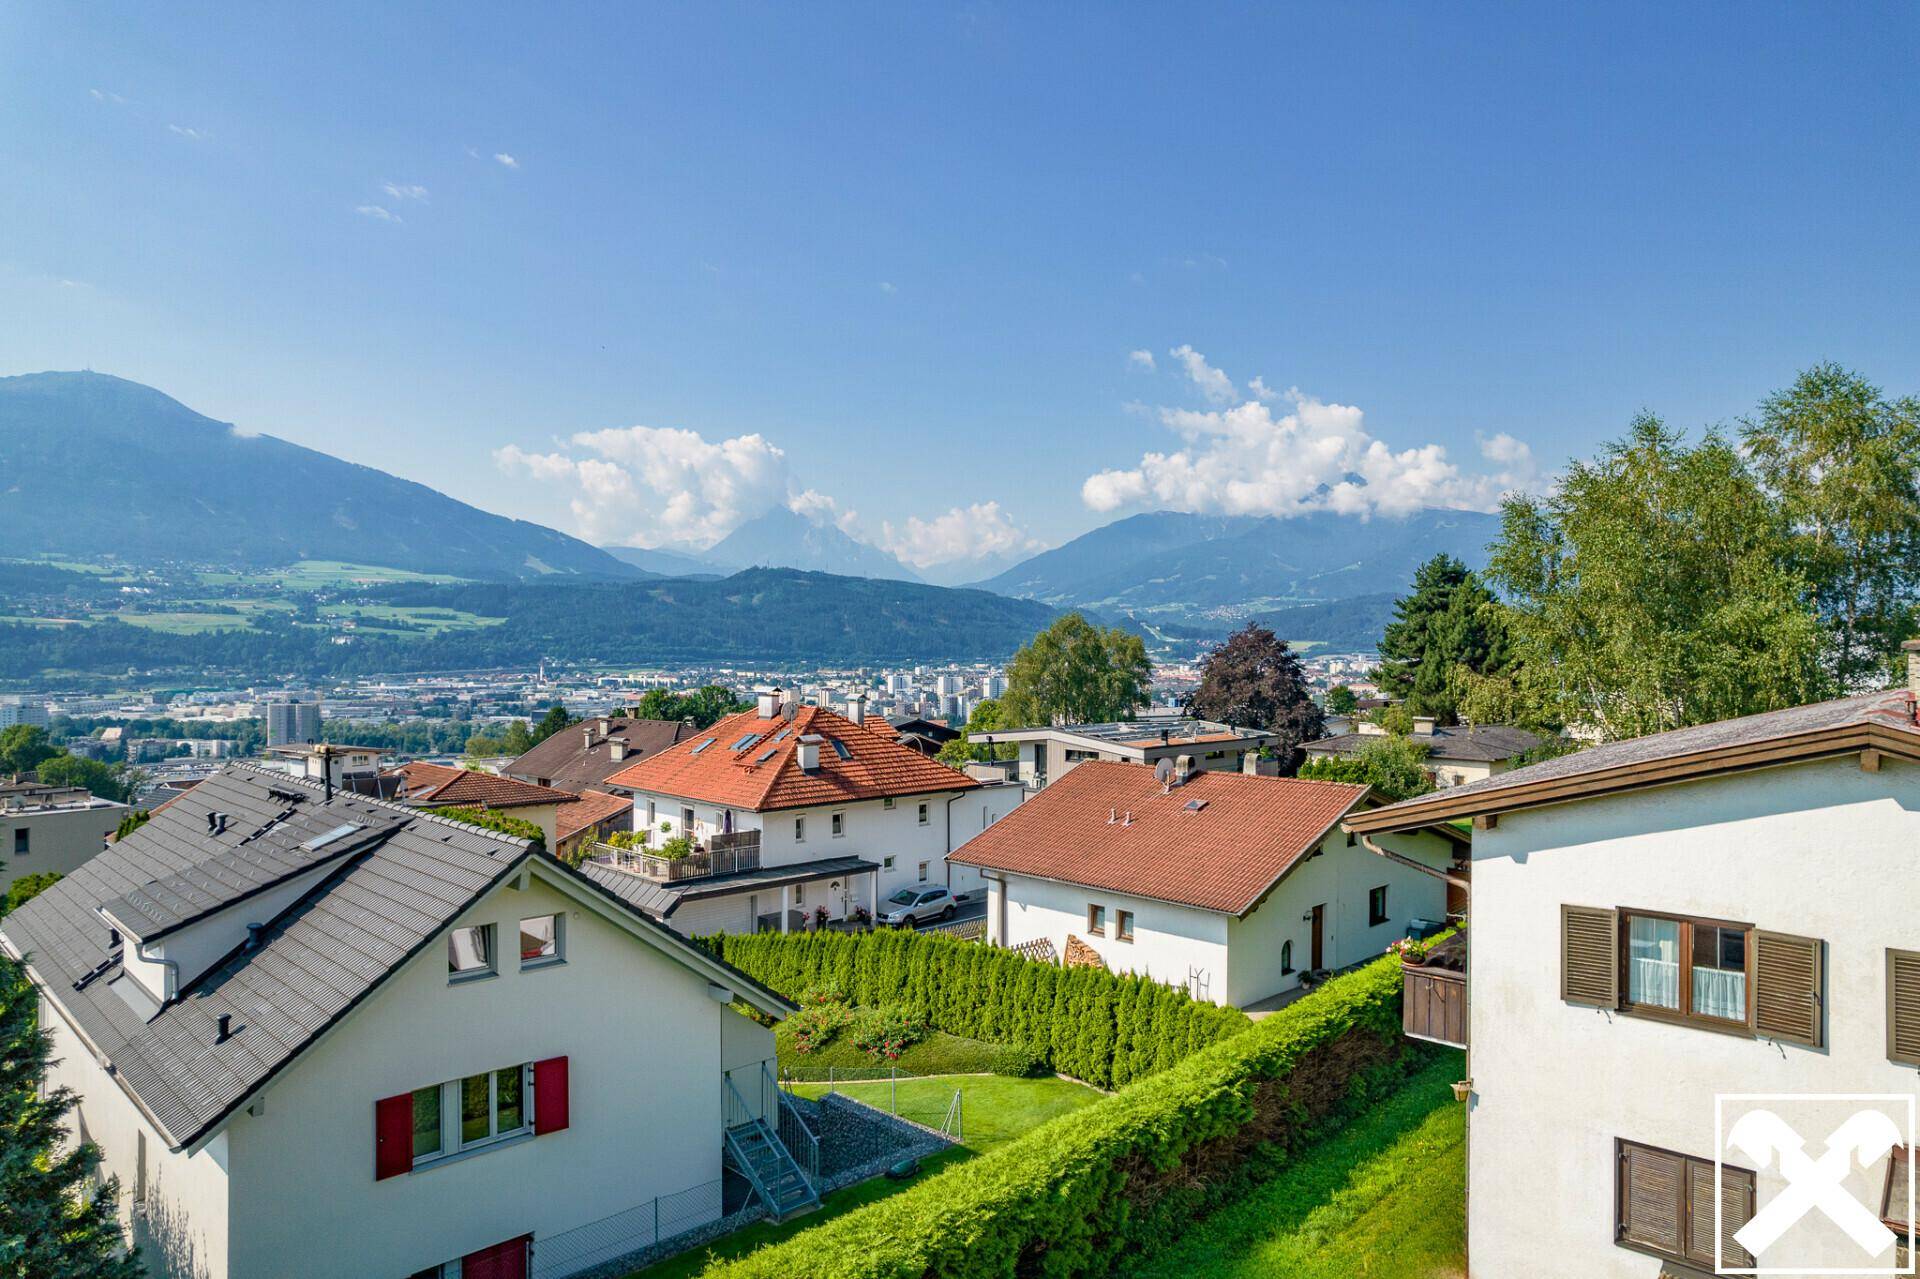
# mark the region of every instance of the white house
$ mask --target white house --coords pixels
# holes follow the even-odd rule
[[[1426,767],[1439,788],[1463,785],[1507,772],[1528,751],[1541,744],[1543,738],[1532,731],[1509,725],[1439,725],[1433,717],[1414,717],[1411,740],[1427,747]],[[1365,719],[1353,723],[1350,730],[1303,744],[1307,759],[1356,756],[1367,743],[1388,736],[1386,728]]]
[[[824,911],[834,921],[877,907],[894,893],[929,883],[945,883],[956,896],[971,896],[984,887],[976,873],[948,865],[948,852],[996,821],[1023,798],[1018,785],[985,785],[896,741],[896,731],[882,719],[866,717],[860,697],[851,716],[785,702],[778,690],[760,695],[756,708],[728,718],[606,779],[606,788],[633,798],[635,833],[646,838],[641,846],[597,858],[585,867],[594,880],[687,935],[800,928]],[[677,859],[666,856],[684,835],[692,848]]]
[[[495,1279],[565,1274],[583,1264],[582,1238],[646,1246],[651,1239],[593,1224],[661,1202],[677,1224],[711,1221],[722,1213],[723,1152],[770,1129],[772,1034],[728,1005],[736,999],[777,1017],[792,1007],[522,841],[256,767],[233,765],[213,776],[0,924],[0,945],[29,966],[57,1060],[47,1082],[79,1093],[77,1136],[96,1142],[119,1185],[122,1221],[155,1277],[209,1279],[432,1275]]]
[[[1167,775],[1131,764],[1084,762],[954,854],[953,861],[979,868],[988,878],[988,940],[995,945],[1027,946],[1044,941],[1051,953],[1076,961],[1090,950],[1114,971],[1140,973],[1189,990],[1196,998],[1245,1007],[1294,989],[1304,973],[1335,970],[1379,955],[1418,918],[1438,923],[1446,916],[1446,874],[1459,841],[1445,832],[1425,832],[1397,841],[1396,848],[1419,867],[1376,857],[1337,831],[1338,820],[1365,799],[1365,786],[1195,770],[1189,761],[1172,765]]]
[[[68,874],[101,851],[129,810],[127,805],[96,797],[82,787],[56,787],[31,783],[9,785],[0,791],[0,898],[16,878],[43,873]]]
[[[1467,1019],[1471,1083],[1468,1201],[1471,1274],[1485,1277],[1549,1272],[1624,1279],[1769,1267],[1772,1273],[1888,1273],[1900,1251],[1889,1235],[1877,1256],[1855,1245],[1825,1211],[1810,1212],[1753,1258],[1734,1234],[1781,1200],[1793,1162],[1731,1141],[1744,1101],[1716,1114],[1716,1094],[1886,1094],[1902,1128],[1920,1064],[1920,732],[1915,723],[1917,675],[1910,687],[1607,744],[1490,779],[1347,818],[1348,828],[1373,839],[1473,818]],[[1845,1194],[1905,1233],[1907,1162],[1868,1141],[1832,1170]],[[1766,1102],[1802,1132],[1813,1155],[1854,1103]],[[1716,1204],[1715,1155],[1723,1158]],[[1425,979],[1410,969],[1409,992]]]
[[[1154,766],[1182,755],[1190,756],[1199,767],[1212,771],[1242,771],[1248,755],[1276,740],[1273,734],[1190,717],[1154,715],[1118,722],[1031,726],[968,734],[970,743],[1016,747],[1015,774],[1029,789],[1040,790],[1079,764],[1092,761],[1125,762]]]

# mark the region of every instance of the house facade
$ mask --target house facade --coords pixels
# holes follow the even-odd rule
[[[1432,717],[1415,717],[1411,739],[1427,747],[1426,768],[1440,789],[1469,784],[1510,771],[1525,753],[1542,743],[1542,736],[1531,731],[1508,725],[1466,725],[1440,726]],[[1370,741],[1385,737],[1388,730],[1367,720],[1354,721],[1351,730],[1303,744],[1307,759],[1354,756]]]
[[[503,775],[543,787],[550,787],[578,794],[591,790],[602,790],[607,777],[677,743],[695,732],[690,722],[656,720],[624,716],[598,716],[558,731],[500,769]]]
[[[957,896],[978,894],[985,886],[976,873],[947,863],[949,850],[1005,815],[1023,796],[1018,786],[987,786],[896,741],[894,730],[883,720],[842,716],[824,708],[787,704],[776,694],[761,694],[755,709],[721,720],[711,728],[609,778],[607,784],[632,798],[635,847],[604,852],[585,867],[596,881],[688,936],[767,929],[790,931],[829,921],[878,910],[894,893],[929,883],[944,883]],[[692,844],[685,856],[668,858],[682,836]]]
[[[1242,771],[1248,757],[1275,739],[1269,733],[1186,717],[1156,716],[1111,723],[1033,726],[968,734],[970,743],[1016,747],[1015,775],[1027,788],[1038,791],[1084,761],[1137,763],[1153,767],[1163,760],[1172,761],[1183,755],[1191,757],[1198,767],[1211,771]]]
[[[1751,1254],[1737,1234],[1790,1189],[1786,1165],[1732,1139],[1749,1095],[1760,1095],[1816,1149],[1855,1104],[1794,1100],[1819,1095],[1885,1094],[1902,1127],[1920,1063],[1920,914],[1913,850],[1920,845],[1920,732],[1912,689],[1808,706],[1601,746],[1479,784],[1352,816],[1348,827],[1375,839],[1442,821],[1474,820],[1467,1016],[1471,1085],[1468,1184],[1470,1273],[1488,1276],[1551,1272],[1629,1279],[1725,1272],[1884,1273],[1904,1259],[1907,1163],[1903,1149],[1865,1143],[1834,1171],[1842,1192],[1891,1227],[1877,1256],[1848,1239],[1839,1218],[1815,1210]]]
[[[510,1278],[567,1272],[594,1224],[660,1199],[691,1223],[720,1217],[723,1153],[736,1126],[769,1118],[772,1033],[728,1006],[736,999],[778,1017],[791,1006],[518,840],[246,766],[229,767],[0,924],[0,945],[30,966],[56,1059],[47,1084],[79,1092],[77,1134],[100,1146],[105,1175],[119,1179],[121,1219],[152,1274],[166,1279],[370,1275]],[[632,996],[609,1005],[610,987]]]
[[[0,898],[18,877],[46,873],[68,874],[100,851],[129,811],[128,805],[96,797],[83,788],[30,785],[9,786],[0,797]]]
[[[1102,761],[1079,766],[954,854],[954,861],[979,868],[988,880],[988,941],[995,945],[1033,947],[1079,962],[1093,955],[1112,970],[1147,975],[1212,1002],[1246,1007],[1296,989],[1305,975],[1333,971],[1379,955],[1417,919],[1437,924],[1445,918],[1447,874],[1459,843],[1444,832],[1423,832],[1394,841],[1414,866],[1377,857],[1336,830],[1338,820],[1366,797],[1363,786],[1197,770],[1189,761],[1163,778],[1153,769]]]

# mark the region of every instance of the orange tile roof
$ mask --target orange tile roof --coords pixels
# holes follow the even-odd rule
[[[1367,792],[1361,785],[1201,771],[1166,794],[1152,769],[1136,763],[1082,762],[948,856],[954,862],[1244,916]],[[1187,806],[1204,800],[1197,812]]]
[[[402,800],[444,806],[482,807],[491,809],[566,804],[578,798],[571,793],[484,772],[416,761],[402,766],[397,771],[403,779]]]
[[[861,725],[825,708],[802,706],[791,721],[778,716],[763,720],[754,709],[725,718],[710,728],[608,778],[606,784],[755,811],[766,811],[978,787],[978,782],[891,739],[891,730],[871,716]],[[809,773],[799,769],[798,740],[805,734],[820,734],[819,767]],[[740,750],[734,746],[751,735],[754,741]],[[847,759],[834,749],[835,741],[846,747]]]
[[[555,823],[557,841],[563,842],[583,830],[625,812],[631,811],[632,801],[627,798],[588,789],[571,802],[562,805],[557,809]]]

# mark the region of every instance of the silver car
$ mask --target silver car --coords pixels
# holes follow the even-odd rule
[[[915,927],[920,923],[935,919],[944,920],[952,918],[956,911],[955,900],[945,885],[926,885],[915,888],[902,888],[883,902],[878,921],[881,925]]]

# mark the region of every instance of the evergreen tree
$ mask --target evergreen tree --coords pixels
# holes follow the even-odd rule
[[[1445,725],[1457,722],[1456,667],[1481,676],[1501,673],[1511,662],[1504,618],[1491,592],[1459,559],[1440,553],[1417,569],[1412,590],[1395,604],[1395,617],[1382,634],[1378,681],[1384,692],[1403,699],[1411,715],[1432,716]]]
[[[1241,629],[1209,654],[1202,666],[1200,681],[1185,703],[1187,713],[1204,719],[1267,731],[1278,736],[1272,748],[1279,757],[1282,775],[1291,775],[1304,756],[1300,746],[1323,735],[1324,713],[1311,697],[1307,677],[1297,655],[1272,631],[1255,623]]]
[[[568,727],[576,722],[566,711],[562,705],[554,704],[531,730],[531,741],[536,744],[547,739],[557,732]]]
[[[115,1209],[118,1187],[112,1180],[97,1190],[93,1184],[100,1153],[91,1143],[81,1141],[62,1151],[58,1149],[70,1134],[68,1117],[78,1099],[70,1089],[60,1088],[41,1096],[51,1051],[48,1034],[37,1026],[37,995],[20,964],[0,955],[0,1272],[8,1276],[59,1276],[63,1279],[138,1279],[145,1271],[135,1255],[118,1256],[122,1243]]]

